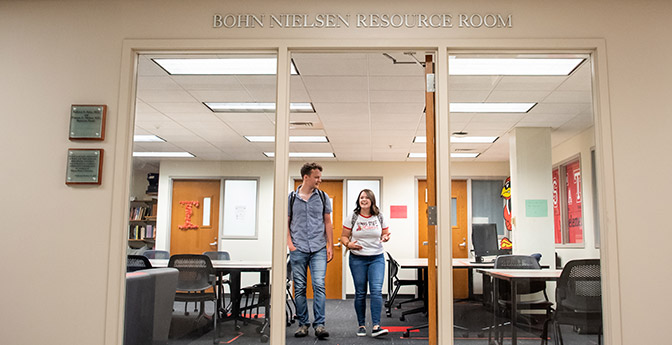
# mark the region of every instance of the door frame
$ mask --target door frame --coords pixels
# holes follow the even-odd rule
[[[125,280],[120,272],[124,272],[126,236],[121,230],[126,226],[126,220],[132,162],[132,142],[136,88],[136,67],[139,54],[149,53],[253,51],[277,53],[276,124],[286,124],[276,128],[273,223],[274,228],[272,261],[274,269],[272,303],[282,306],[284,297],[286,238],[287,191],[289,186],[289,128],[289,102],[290,54],[297,51],[320,52],[354,50],[430,50],[436,53],[437,181],[438,228],[446,228],[450,223],[450,186],[442,182],[451,180],[449,157],[450,148],[449,135],[448,55],[453,52],[480,52],[485,53],[530,52],[585,53],[590,54],[593,70],[593,108],[595,116],[595,131],[600,217],[603,302],[605,343],[622,345],[622,325],[616,213],[616,193],[605,39],[559,39],[551,38],[535,39],[513,38],[381,38],[341,39],[319,37],[310,39],[163,39],[124,39],[122,45],[119,98],[117,106],[118,116],[113,118],[112,128],[117,128],[114,145],[112,184],[112,206],[109,232],[110,242],[108,273],[109,287],[106,300],[105,344],[118,344],[123,335],[123,311]],[[453,340],[452,298],[444,298],[452,295],[450,240],[439,233],[437,257],[438,263],[438,344],[450,344]],[[270,317],[281,327],[271,327],[270,341],[277,345],[284,344],[285,328],[282,324],[285,316],[282,308],[275,308]]]

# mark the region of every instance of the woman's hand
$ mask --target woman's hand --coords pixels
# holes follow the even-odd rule
[[[390,235],[390,233],[384,233],[386,234],[382,234],[381,239],[382,242],[386,242],[389,241]]]
[[[361,250],[363,247],[361,245],[357,244],[357,242],[356,240],[348,243],[346,247],[351,250]]]

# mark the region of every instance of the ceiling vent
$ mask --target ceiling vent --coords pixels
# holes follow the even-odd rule
[[[295,129],[298,128],[313,128],[314,126],[312,122],[307,122],[293,121],[291,122],[290,123],[290,127]]]

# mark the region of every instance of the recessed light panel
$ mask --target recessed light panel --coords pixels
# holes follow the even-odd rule
[[[172,75],[275,75],[277,72],[277,58],[155,58],[151,59],[160,66],[167,72]],[[297,71],[292,60],[291,67],[291,75],[298,75]]]
[[[565,76],[570,74],[580,64],[585,60],[582,58],[464,58],[451,56],[449,62],[449,75],[504,75],[527,76]]]
[[[134,142],[166,142],[166,140],[155,135],[134,135]]]
[[[410,158],[426,158],[426,153],[416,153],[410,152],[407,157]]]
[[[290,158],[334,158],[335,154],[331,152],[290,152],[289,155]],[[264,152],[263,154],[267,157],[271,158],[276,156],[274,152]]]
[[[479,156],[480,154],[481,153],[474,152],[468,153],[462,152],[458,152],[456,153],[451,153],[450,156],[452,158],[475,158]]]
[[[276,108],[275,103],[269,103],[249,102],[245,103],[235,102],[205,102],[204,104],[214,112],[219,112],[238,113],[242,112],[259,113],[274,113]],[[290,112],[301,112],[310,113],[315,112],[312,103],[290,103]]]
[[[324,143],[328,142],[327,136],[290,136],[289,139],[290,142],[309,143]],[[244,136],[248,141],[253,142],[275,142],[275,136]]]
[[[526,113],[537,104],[535,103],[485,103],[479,103],[450,103],[450,112],[455,113]]]
[[[164,158],[191,158],[195,157],[194,155],[188,152],[133,152],[133,157],[141,157]]]

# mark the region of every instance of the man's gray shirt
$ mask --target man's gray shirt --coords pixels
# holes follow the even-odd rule
[[[325,205],[323,206],[318,190],[315,189],[307,201],[302,199],[299,194],[300,185],[295,192],[290,193],[289,197],[288,216],[292,217],[290,225],[290,234],[294,245],[299,251],[307,253],[316,252],[327,246],[326,240],[324,218],[324,214],[330,214],[332,210],[331,202],[329,197],[325,192]],[[293,205],[291,203],[292,193],[297,193]]]

